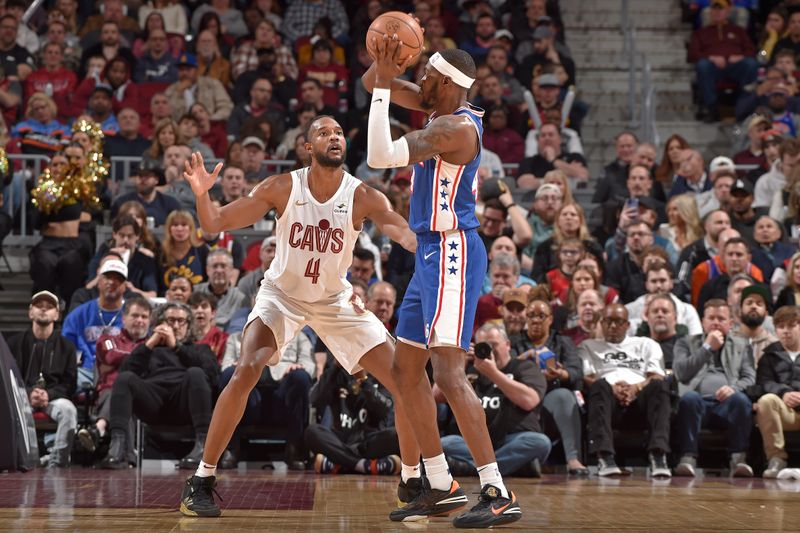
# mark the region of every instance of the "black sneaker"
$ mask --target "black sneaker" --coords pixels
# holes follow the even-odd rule
[[[403,507],[390,512],[390,520],[400,522],[409,522],[423,520],[431,516],[444,516],[461,509],[468,503],[468,498],[457,482],[453,479],[450,489],[445,491],[431,488],[428,481],[424,479],[420,493],[411,501]]]
[[[497,487],[486,484],[480,493],[479,502],[467,512],[455,518],[452,525],[457,528],[488,528],[511,523],[520,519],[522,515],[518,502],[513,492],[509,492],[511,498],[504,498]]]
[[[100,439],[99,432],[96,427],[92,426],[91,427],[83,428],[78,431],[77,435],[80,445],[87,451],[93,453],[99,445]]]
[[[421,476],[416,478],[409,478],[407,482],[400,481],[397,491],[397,497],[399,502],[398,507],[401,507],[415,499],[422,491],[423,484]]]
[[[667,462],[666,455],[662,452],[649,452],[650,473],[651,477],[671,478],[672,474]]]
[[[378,459],[374,459],[369,462],[370,473],[373,475],[395,475],[400,473],[401,467],[401,460],[399,456],[395,455],[390,455]]]
[[[185,516],[200,517],[217,517],[221,515],[221,510],[214,500],[214,494],[219,495],[214,489],[216,476],[204,477],[198,477],[194,475],[186,480],[181,496],[180,512]]]
[[[603,477],[623,475],[623,472],[617,465],[613,454],[609,454],[598,457],[598,476]]]

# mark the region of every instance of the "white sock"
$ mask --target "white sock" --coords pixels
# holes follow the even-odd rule
[[[481,489],[488,484],[494,486],[499,489],[503,498],[509,498],[508,492],[504,484],[496,462],[476,468],[479,474]]]
[[[425,466],[426,477],[428,480],[432,489],[446,491],[451,488],[453,478],[450,473],[444,454],[439,455],[431,458],[423,458],[423,462]]]
[[[401,464],[401,479],[403,483],[407,482],[411,478],[421,478],[420,467],[419,463],[411,467],[405,464]]]
[[[202,461],[200,461],[197,471],[195,472],[195,476],[200,477],[208,477],[215,476],[216,470],[216,465],[210,465]]]

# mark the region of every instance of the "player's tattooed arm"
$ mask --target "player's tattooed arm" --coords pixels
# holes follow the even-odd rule
[[[465,163],[471,160],[475,155],[476,131],[469,118],[455,115],[447,115],[435,119],[425,129],[414,131],[404,136],[408,145],[409,155],[409,164],[420,162],[442,154],[454,154],[456,160],[447,160],[452,163]]]

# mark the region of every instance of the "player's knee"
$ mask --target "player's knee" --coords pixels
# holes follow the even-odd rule
[[[436,369],[435,367],[433,376],[435,382],[446,396],[458,394],[465,390],[471,390],[463,372],[455,372],[450,369]]]
[[[250,361],[241,361],[238,365],[228,385],[235,388],[242,388],[248,391],[254,387],[260,378],[264,365],[263,365],[254,360]]]

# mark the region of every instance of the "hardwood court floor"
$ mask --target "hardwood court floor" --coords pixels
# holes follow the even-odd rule
[[[412,528],[430,532],[455,531],[448,519],[432,519],[429,523],[408,525],[389,522],[387,515],[393,507],[397,479],[356,476],[321,476],[311,473],[292,473],[255,470],[223,473],[218,485],[224,513],[220,519],[183,518],[177,511],[179,494],[185,474],[156,468],[115,472],[78,468],[67,470],[36,470],[31,472],[0,475],[0,531],[195,531],[219,533],[234,531],[318,532],[405,532]],[[540,480],[511,479],[509,484],[517,494],[524,511],[523,519],[502,529],[513,531],[601,532],[757,532],[800,531],[800,482],[787,482],[717,478],[653,481],[640,474],[622,480],[572,479],[553,474]],[[463,478],[466,491],[478,491],[476,478]],[[476,501],[476,495],[470,494],[471,503]]]

